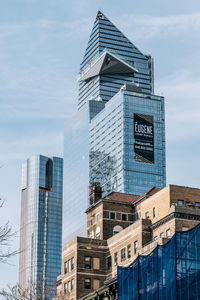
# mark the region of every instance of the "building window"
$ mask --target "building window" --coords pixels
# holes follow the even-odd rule
[[[112,266],[112,259],[110,255],[108,258],[107,256],[107,270],[110,270]]]
[[[156,217],[155,206],[153,209],[153,218],[155,218]]]
[[[66,293],[68,288],[67,283],[64,283],[64,293]]]
[[[126,248],[122,248],[121,251],[121,262],[126,260]]]
[[[74,268],[74,257],[72,257],[71,260],[71,270],[75,269]]]
[[[170,233],[171,235],[170,230],[171,229],[167,229],[166,232],[166,236],[169,237],[170,237]]]
[[[163,281],[163,286],[167,285],[166,284],[166,276],[165,269],[163,269],[163,277],[162,275]]]
[[[64,264],[64,273],[66,274],[68,271],[67,265],[68,267],[68,263],[67,260]]]
[[[178,205],[181,205],[179,206],[184,205],[184,200],[178,200]]]
[[[160,238],[163,238],[164,236],[164,232],[161,232],[160,234]]]
[[[68,272],[70,272],[71,271],[70,266],[70,260],[68,260],[67,264],[68,268]]]
[[[95,216],[94,214],[91,218],[91,224],[92,226],[95,222]]]
[[[113,231],[113,235],[115,235],[121,231],[122,230],[124,229],[119,225],[115,225],[117,226],[114,226]]]
[[[84,258],[85,268],[86,269],[91,269],[91,257],[88,256]]]
[[[99,212],[96,216],[96,221],[98,222],[100,219],[100,214]]]
[[[118,252],[115,252],[114,255],[114,265],[117,265],[118,263]]]
[[[99,225],[96,229],[96,239],[100,239],[100,228]]]
[[[84,283],[84,288],[87,289],[91,289],[91,279],[89,278],[85,278]]]
[[[195,207],[196,207],[200,208],[200,202],[195,202]]]
[[[127,214],[122,214],[122,221],[127,221]]]
[[[94,231],[93,230],[91,231],[89,237],[90,235],[90,238],[94,239]]]
[[[130,243],[127,247],[127,258],[130,258],[131,256],[131,245]]]
[[[149,212],[147,212],[149,211],[145,212],[145,218],[148,219],[149,217]]]
[[[71,290],[75,289],[74,288],[74,279],[72,279],[71,282]]]
[[[137,254],[138,250],[138,241],[135,241],[134,244],[134,254]]]
[[[110,212],[110,219],[115,219],[115,212]]]

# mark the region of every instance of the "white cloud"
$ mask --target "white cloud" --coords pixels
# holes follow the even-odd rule
[[[185,70],[178,70],[170,76],[159,81],[157,85],[164,95],[166,100],[166,116],[167,124],[166,133],[168,141],[186,141],[192,139],[200,135],[200,103],[199,99],[200,91],[200,77],[195,77],[192,71],[183,69]],[[160,93],[158,90],[158,94]]]
[[[1,24],[0,31],[0,38],[7,38],[13,35],[19,35],[25,32],[30,32],[31,30],[35,30],[39,33],[42,33],[42,30],[45,30],[45,34],[49,33],[54,36],[59,36],[68,37],[76,39],[83,36],[83,35],[87,35],[88,37],[88,32],[91,28],[91,25],[93,21],[93,19],[89,17],[90,18],[84,18],[68,21],[59,21],[51,20],[44,18],[38,19],[33,21],[17,23],[7,23]],[[41,32],[38,31],[41,30]]]
[[[195,34],[199,34],[200,26],[200,13],[194,13],[192,14],[186,14],[163,16],[133,15],[135,14],[122,15],[115,18],[116,22],[122,30],[126,32],[131,39],[135,40],[139,40],[143,39],[148,40],[155,38],[162,37],[174,37],[182,35],[191,34],[189,35]]]
[[[62,156],[63,135],[63,131],[55,131],[51,132],[38,132],[33,135],[23,136],[9,137],[3,136],[0,141],[1,157],[0,164],[6,167],[7,163],[11,164],[11,161],[21,161],[21,162],[25,160],[32,155],[41,154],[48,156]]]

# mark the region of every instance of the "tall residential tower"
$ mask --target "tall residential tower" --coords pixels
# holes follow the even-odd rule
[[[64,167],[64,198],[63,243],[77,235],[82,235],[85,231],[84,225],[86,221],[84,211],[89,205],[88,201],[89,189],[93,184],[100,184],[103,190],[103,196],[113,191],[139,195],[145,192],[153,186],[164,187],[166,183],[165,142],[165,124],[164,97],[154,95],[154,75],[152,58],[138,50],[103,13],[99,11],[96,17],[82,63],[78,80],[79,86],[78,112],[67,123],[65,128]]]
[[[30,157],[23,166],[22,173],[21,215],[20,234],[20,246],[19,269],[19,284],[22,289],[36,288],[42,299],[46,299],[48,293],[48,299],[51,298],[52,293],[49,289],[54,289],[54,285],[61,269],[62,231],[62,209],[63,169],[63,159],[56,157],[51,158],[40,155]]]

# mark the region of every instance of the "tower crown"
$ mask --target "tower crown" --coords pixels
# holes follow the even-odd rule
[[[100,97],[103,101],[108,101],[120,90],[121,86],[127,83],[135,83],[139,84],[144,92],[150,94],[153,90],[153,73],[151,61],[151,58],[141,53],[136,47],[99,9],[94,23],[80,68],[79,87],[79,101],[78,105],[79,109],[85,104],[88,99],[92,97],[96,99]]]

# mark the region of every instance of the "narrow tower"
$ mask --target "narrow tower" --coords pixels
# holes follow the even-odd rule
[[[37,291],[39,298],[44,299],[49,299],[54,296],[53,292],[55,288],[55,284],[57,277],[60,273],[61,269],[62,232],[62,198],[63,176],[63,159],[56,157],[50,158],[40,155],[36,156],[31,156],[23,166],[22,173],[21,213],[20,236],[19,278],[19,284],[22,289],[33,289]]]

